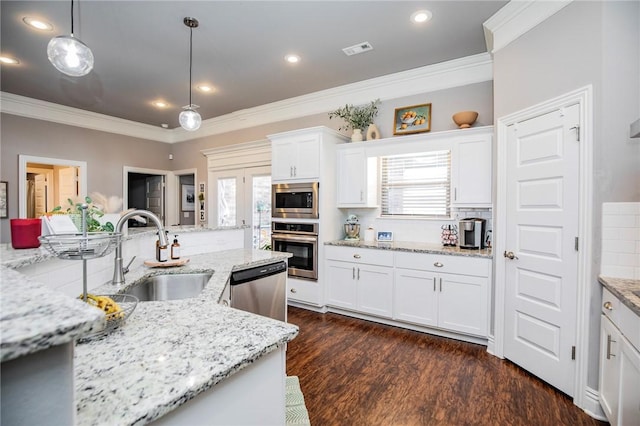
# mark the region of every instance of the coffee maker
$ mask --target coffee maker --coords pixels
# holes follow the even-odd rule
[[[459,245],[461,249],[478,249],[485,248],[486,220],[481,218],[466,218],[459,221]]]

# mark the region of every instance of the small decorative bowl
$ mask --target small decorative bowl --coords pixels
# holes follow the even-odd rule
[[[474,111],[462,111],[454,114],[452,118],[455,123],[461,128],[468,128],[472,126],[475,122],[478,116],[478,113]]]
[[[124,325],[125,322],[130,316],[135,309],[139,301],[137,297],[127,294],[110,294],[108,295],[104,295],[109,297],[120,306],[121,310],[110,314],[106,314],[106,320],[105,327],[83,336],[79,339],[79,343],[87,342],[105,336]]]

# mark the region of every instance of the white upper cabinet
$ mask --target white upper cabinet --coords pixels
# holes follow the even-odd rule
[[[295,180],[318,180],[320,175],[320,134],[314,134],[290,135],[280,138],[276,137],[272,137],[272,181]]]
[[[451,201],[452,205],[460,207],[491,207],[492,199],[492,139],[491,134],[474,136],[468,140],[460,139],[455,146],[452,153],[452,190]]]
[[[372,157],[367,158],[365,148],[358,148],[354,149],[338,149],[337,207],[377,207],[377,158]]]

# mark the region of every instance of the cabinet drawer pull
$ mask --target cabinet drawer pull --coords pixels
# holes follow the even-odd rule
[[[613,306],[611,302],[608,301],[604,303],[603,307],[608,310],[611,311],[613,308]]]
[[[356,259],[360,259],[361,257],[362,256],[358,254],[354,254],[353,257]]]
[[[611,335],[607,335],[607,359],[611,359],[611,357],[615,357],[615,354],[612,354],[611,351],[611,343],[616,343],[616,341],[612,339]]]
[[[445,266],[440,262],[435,262],[434,265],[436,267],[440,267],[438,268]]]
[[[291,293],[295,293],[298,291],[294,288],[291,288],[290,291]]]

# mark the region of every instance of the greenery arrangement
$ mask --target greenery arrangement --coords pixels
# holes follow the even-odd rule
[[[347,105],[334,111],[329,112],[329,118],[331,119],[335,117],[340,118],[345,121],[345,125],[340,127],[339,130],[359,129],[364,130],[372,123],[378,112],[378,106],[381,100],[377,99],[368,104],[360,106]]]
[[[87,232],[113,232],[115,228],[111,222],[107,222],[103,225],[96,219],[104,215],[102,210],[94,204],[92,199],[88,196],[83,200],[88,206],[86,213]],[[81,205],[84,203],[75,203],[71,198],[67,199],[69,205],[64,212],[61,206],[57,206],[49,213],[54,214],[66,214],[74,216],[78,220],[73,222],[80,228],[82,212]]]

